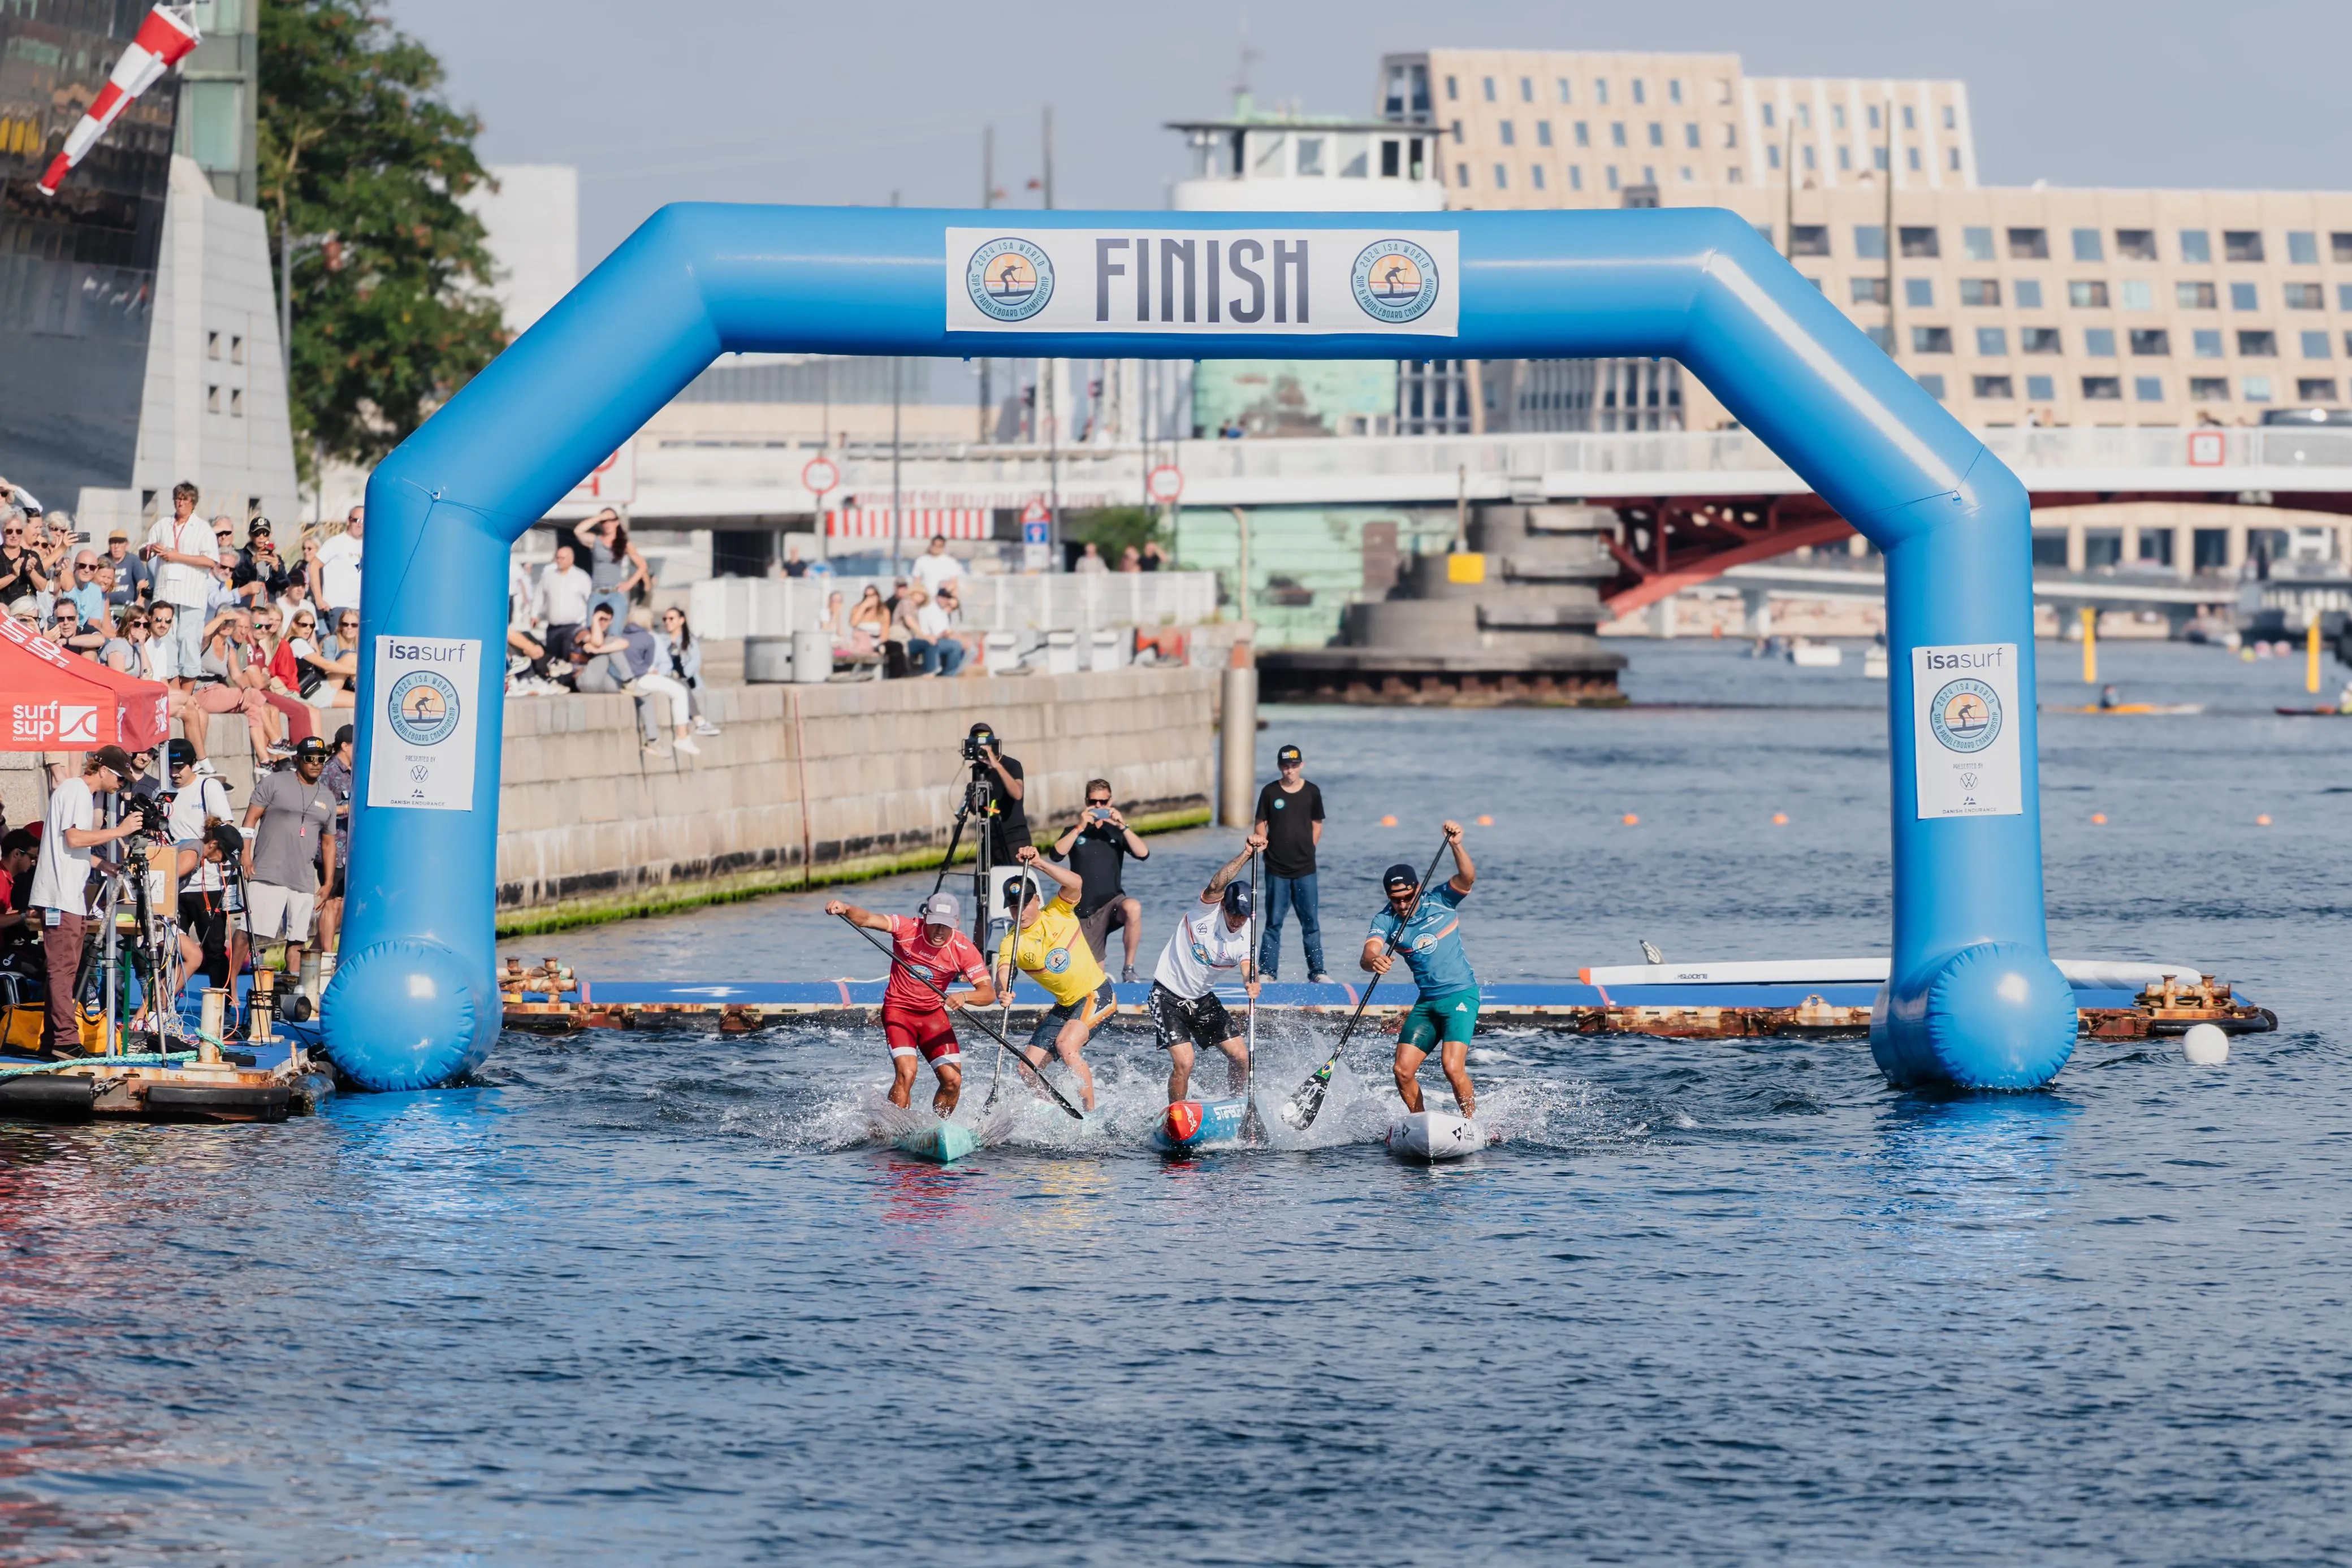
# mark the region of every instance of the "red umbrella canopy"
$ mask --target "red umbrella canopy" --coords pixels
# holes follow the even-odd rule
[[[140,680],[89,660],[72,655],[6,617],[0,617],[0,750],[84,750],[116,743],[134,751],[162,747],[169,733],[166,688],[162,683]]]

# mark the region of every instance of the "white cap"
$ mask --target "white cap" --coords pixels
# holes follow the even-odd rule
[[[960,923],[960,904],[954,894],[937,891],[923,902],[919,911],[920,918],[927,924],[936,924],[954,927]]]

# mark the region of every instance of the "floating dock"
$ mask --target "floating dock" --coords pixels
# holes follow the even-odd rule
[[[1586,1035],[1626,1034],[1701,1039],[1866,1037],[1878,982],[1612,983],[1607,970],[1587,970],[1588,981],[1483,986],[1480,1028],[1537,1028]],[[550,1032],[591,1029],[716,1028],[720,1033],[742,1033],[793,1022],[871,1023],[878,1019],[885,982],[845,978],[816,981],[667,983],[587,979],[552,960],[529,971],[511,959],[501,977],[504,1020],[508,1028]],[[2181,1033],[2196,1023],[2211,1023],[2231,1034],[2274,1030],[2275,1015],[2239,996],[2229,982],[2210,977],[2177,975],[2145,985],[2075,985],[2082,1037],[2130,1040]],[[1357,985],[1269,984],[1260,991],[1261,1012],[1345,1019],[1364,998]],[[1378,989],[1365,1010],[1368,1018],[1394,1030],[1415,998],[1411,985]],[[1149,981],[1116,986],[1119,1025],[1150,1028]],[[1053,1004],[1046,993],[1024,978],[1013,987],[1012,1012],[1031,1019]]]

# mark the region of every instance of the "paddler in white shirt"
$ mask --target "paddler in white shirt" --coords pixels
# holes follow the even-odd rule
[[[1247,1075],[1247,1042],[1213,990],[1221,971],[1239,971],[1250,997],[1255,998],[1261,986],[1250,944],[1255,904],[1249,883],[1236,879],[1266,841],[1264,834],[1252,832],[1241,852],[1213,873],[1194,908],[1181,920],[1159,958],[1148,1002],[1161,1048],[1170,1053],[1169,1101],[1171,1105],[1185,1100],[1196,1047],[1222,1051],[1229,1060],[1228,1090],[1242,1093]]]

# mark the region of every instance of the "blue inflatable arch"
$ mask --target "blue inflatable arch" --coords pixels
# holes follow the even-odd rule
[[[342,960],[325,1002],[322,1026],[337,1065],[363,1085],[388,1090],[439,1085],[479,1064],[500,1028],[493,917],[507,567],[511,542],[723,351],[934,356],[1448,358],[1672,356],[1885,554],[1895,885],[1892,970],[1872,1029],[1874,1056],[1891,1082],[2011,1089],[2044,1083],[2068,1059],[2076,1029],[2072,992],[2047,955],[2041,873],[2027,495],[2015,476],[1733,214],[1720,210],[1394,214],[970,212],[679,205],[664,208],[376,469],[369,484],[353,847]]]

